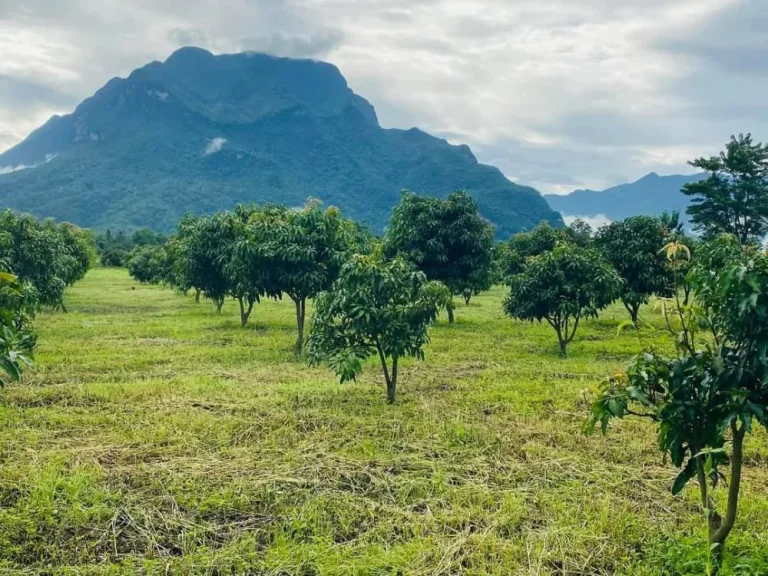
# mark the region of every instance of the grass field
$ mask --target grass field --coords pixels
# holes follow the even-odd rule
[[[702,574],[706,549],[704,527],[693,485],[677,498],[668,493],[675,470],[662,464],[652,428],[644,422],[620,421],[608,436],[584,437],[581,431],[587,408],[584,392],[621,367],[641,346],[632,332],[616,333],[626,313],[620,305],[582,326],[566,360],[557,358],[555,335],[549,327],[510,321],[500,314],[501,287],[457,309],[457,324],[435,326],[425,362],[404,363],[397,405],[387,405],[380,369],[373,363],[356,384],[339,385],[329,370],[309,368],[293,355],[294,313],[290,301],[258,304],[247,329],[240,329],[236,303],[228,302],[220,316],[212,306],[162,288],[136,285],[123,270],[95,269],[67,294],[68,313],[44,313],[36,321],[39,337],[36,372],[0,393],[0,574],[256,574],[283,575],[346,574],[526,574]],[[768,437],[762,432],[748,439],[741,513],[731,540],[727,573],[768,574]],[[644,318],[659,323],[649,308]]]

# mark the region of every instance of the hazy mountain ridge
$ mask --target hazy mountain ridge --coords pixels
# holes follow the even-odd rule
[[[167,231],[185,211],[208,212],[229,208],[239,202],[278,202],[297,206],[311,196],[340,207],[348,215],[383,230],[402,188],[444,196],[457,189],[466,189],[477,201],[483,214],[496,225],[501,238],[545,220],[558,224],[562,221],[534,189],[510,183],[496,168],[479,164],[467,146],[455,146],[418,130],[381,129],[372,105],[351,90],[336,66],[309,60],[295,60],[250,53],[216,56],[199,48],[177,50],[165,63],[154,62],[134,71],[126,78],[113,79],[69,115],[52,118],[21,143],[0,156],[0,166],[38,166],[0,176],[0,205],[97,228],[149,226]]]
[[[602,215],[613,221],[637,215],[658,215],[665,211],[679,211],[683,220],[687,219],[685,211],[691,199],[680,192],[684,184],[698,181],[706,177],[705,174],[660,176],[655,173],[650,173],[637,181],[612,187],[603,191],[585,190],[578,190],[566,195],[545,194],[544,197],[552,208],[565,216],[597,217]]]

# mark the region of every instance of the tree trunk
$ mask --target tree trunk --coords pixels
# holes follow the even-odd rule
[[[455,319],[454,316],[454,306],[452,298],[447,307],[448,319],[449,324],[453,324]]]
[[[719,572],[722,563],[725,543],[734,525],[737,516],[743,458],[743,445],[745,433],[743,429],[739,430],[735,420],[731,425],[733,436],[733,442],[731,458],[731,474],[726,512],[725,517],[721,519],[715,512],[710,518],[710,541],[712,557],[712,574],[716,576]]]
[[[392,369],[390,377],[387,382],[387,399],[389,404],[394,404],[396,399],[396,391],[398,371],[398,358],[393,356],[392,365]]]
[[[629,313],[632,321],[636,326],[639,312],[639,304],[633,304],[631,305],[625,302],[623,302],[626,309]]]
[[[198,287],[198,289],[196,289],[195,298],[195,302],[199,304],[200,300],[201,291]]]
[[[217,313],[221,314],[224,301],[224,299],[223,298],[219,298],[215,300],[215,301],[217,312]]]
[[[561,337],[559,339],[559,354],[562,358],[566,358],[567,356],[567,341]]]
[[[248,301],[248,305],[246,308],[242,297],[238,298],[240,308],[241,328],[246,326],[253,308],[254,302],[251,300]]]
[[[471,298],[471,293],[465,293],[464,295],[465,305],[469,305]]]
[[[743,445],[745,433],[743,429],[739,430],[735,420],[731,425],[733,435],[731,461],[731,473],[726,513],[724,518],[720,516],[714,508],[714,503],[708,494],[708,486],[702,458],[697,459],[697,474],[701,492],[702,504],[706,512],[708,525],[711,563],[711,576],[719,575],[723,560],[725,543],[734,525],[737,516],[743,458]]]
[[[298,335],[296,345],[297,354],[301,354],[303,350],[304,332],[305,310],[306,298],[302,298],[298,300],[295,300]]]

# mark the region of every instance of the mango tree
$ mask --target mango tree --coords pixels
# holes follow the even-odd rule
[[[385,252],[390,257],[400,254],[415,264],[431,280],[439,281],[447,286],[452,296],[461,295],[467,303],[473,294],[489,289],[492,281],[492,257],[494,229],[479,213],[476,203],[464,192],[451,193],[445,200],[403,192],[400,202],[394,209],[385,238]],[[447,307],[449,323],[454,323],[454,306],[452,300]]]
[[[510,292],[503,304],[504,312],[512,318],[549,323],[556,332],[561,356],[566,357],[568,344],[573,340],[582,318],[597,316],[598,311],[608,306],[620,293],[622,281],[610,263],[596,250],[583,248],[567,243],[558,243],[554,249],[529,259],[522,271],[510,279]]]
[[[7,383],[19,380],[24,368],[32,366],[31,355],[36,342],[36,338],[29,325],[29,315],[33,313],[37,305],[36,299],[37,294],[33,286],[20,284],[15,276],[2,270],[4,264],[0,263],[0,387],[4,387]]]
[[[673,494],[681,492],[689,481],[695,479],[698,486],[702,509],[707,521],[710,549],[710,573],[718,573],[722,562],[724,545],[737,519],[744,458],[744,438],[758,426],[768,427],[768,258],[764,252],[746,247],[742,249],[737,238],[722,238],[699,248],[697,259],[689,275],[694,292],[691,304],[684,304],[677,295],[665,311],[668,325],[677,333],[678,354],[669,356],[650,348],[630,363],[625,373],[613,376],[601,385],[585,429],[590,434],[599,423],[604,434],[611,419],[635,416],[647,418],[657,425],[660,449],[680,470],[672,486]],[[730,466],[725,503],[718,503],[712,490],[726,477],[721,470]],[[670,262],[678,261],[680,252],[687,253],[687,248],[675,243],[667,248]]]
[[[428,327],[435,319],[441,307],[448,305],[450,294],[443,284],[430,281],[410,263],[401,258],[385,261],[375,256],[354,255],[343,267],[340,276],[330,290],[319,295],[315,301],[316,311],[313,317],[308,342],[308,352],[311,364],[326,362],[340,377],[341,382],[353,380],[362,369],[364,361],[371,356],[378,355],[386,382],[388,403],[395,403],[398,375],[398,363],[401,358],[411,356],[424,359],[423,348],[428,341]]]
[[[126,262],[126,266],[131,276],[141,283],[157,284],[163,282],[168,272],[169,262],[166,247],[161,245],[154,245],[149,244],[138,246],[132,250],[130,255]]]
[[[209,217],[195,217],[187,214],[180,220],[173,248],[174,257],[175,274],[183,285],[196,290],[205,297],[213,301],[218,312],[221,312],[224,300],[230,291],[229,279],[226,273],[226,257],[230,252],[233,240],[231,227],[224,213]]]
[[[288,295],[295,304],[298,335],[296,345],[297,353],[302,354],[307,300],[330,288],[338,276],[342,264],[348,259],[353,237],[352,223],[342,217],[340,211],[334,207],[322,209],[319,201],[311,200],[302,209],[289,209],[282,206],[271,206],[258,211],[250,221],[249,227],[253,242],[259,245],[259,257],[263,259],[270,282],[270,290]]]
[[[265,296],[277,299],[281,296],[280,288],[276,276],[275,263],[268,255],[267,244],[259,234],[259,226],[252,226],[263,219],[264,214],[269,214],[273,209],[269,207],[262,209],[256,207],[238,206],[232,218],[233,234],[233,243],[226,268],[232,294],[239,302],[241,326],[246,326],[255,304]]]
[[[17,214],[7,209],[0,213],[0,233],[3,237],[3,257],[7,270],[15,275],[20,283],[32,285],[36,289],[38,305],[59,309],[64,307],[64,291],[67,286],[82,278],[90,265],[90,235],[69,224],[57,225],[50,221],[40,222],[30,215]]]
[[[506,284],[515,275],[521,273],[528,259],[553,250],[558,243],[574,243],[573,234],[566,229],[555,229],[548,222],[543,222],[531,230],[517,233],[508,241],[499,244],[496,251],[500,273]]]
[[[623,281],[620,299],[629,313],[633,323],[637,323],[640,306],[648,302],[652,295],[667,296],[671,289],[673,281],[672,273],[662,249],[667,242],[667,230],[659,219],[647,216],[636,216],[612,223],[599,229],[594,240],[595,246],[617,270]]]

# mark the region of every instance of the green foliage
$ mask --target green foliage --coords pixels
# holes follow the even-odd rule
[[[576,218],[570,225],[566,226],[565,231],[570,237],[576,245],[584,247],[589,247],[592,243],[594,232],[591,226],[587,222],[580,218]]]
[[[30,284],[35,288],[38,305],[55,308],[62,308],[65,288],[84,277],[93,259],[93,247],[91,234],[67,223],[57,225],[52,221],[41,222],[29,215],[15,213],[6,209],[0,215],[0,252],[5,270],[14,274],[22,284]]]
[[[36,338],[29,325],[29,316],[34,313],[37,305],[35,289],[29,285],[21,285],[15,276],[0,270],[0,387],[4,387],[7,383],[18,381],[24,368],[32,366],[31,355],[36,343]]]
[[[157,246],[164,245],[167,241],[167,237],[148,228],[137,229],[131,236],[120,230],[115,233],[108,229],[105,233],[97,235],[95,239],[96,252],[100,261],[103,266],[121,267],[126,266],[136,248],[146,246]]]
[[[607,306],[618,297],[622,284],[621,279],[608,261],[598,251],[578,247],[572,244],[560,243],[551,250],[529,259],[522,272],[512,277],[510,281],[510,292],[503,305],[504,311],[510,317],[522,320],[539,321],[546,320],[557,333],[561,355],[565,357],[567,346],[573,339],[582,318],[596,317],[599,311]]]
[[[556,229],[546,222],[542,222],[530,231],[517,233],[509,240],[505,249],[499,250],[500,264],[503,275],[507,282],[515,275],[523,271],[526,261],[530,258],[552,251],[558,243],[569,243],[573,241],[573,235],[566,229]]]
[[[213,216],[196,217],[190,214],[185,215],[180,221],[172,250],[174,277],[178,279],[178,284],[186,289],[192,288],[201,292],[205,298],[212,300],[220,312],[224,301],[231,291],[231,286],[227,272],[227,264],[235,239],[230,214],[221,213]]]
[[[493,227],[482,218],[474,201],[465,192],[455,192],[444,200],[403,192],[400,203],[395,207],[385,238],[385,253],[391,257],[400,254],[412,262],[431,280],[442,282],[449,290],[452,296],[461,295],[468,301],[471,296],[490,288],[493,279],[492,270]],[[449,321],[453,323],[453,303],[448,305]]]
[[[314,364],[325,362],[339,375],[342,383],[354,379],[362,369],[364,361],[371,356],[378,354],[386,381],[388,402],[395,402],[399,359],[408,356],[424,359],[423,347],[428,343],[428,327],[435,320],[440,308],[449,305],[450,294],[444,285],[427,279],[425,275],[405,260],[398,258],[387,261],[371,256],[354,255],[343,267],[340,276],[329,291],[320,295],[315,302],[316,309],[307,343],[310,360]]]
[[[690,304],[683,304],[676,295],[671,313],[677,318],[678,356],[668,357],[651,349],[633,360],[626,372],[608,379],[601,385],[586,431],[592,431],[599,422],[604,433],[611,419],[632,415],[647,416],[657,424],[660,448],[681,471],[673,484],[673,493],[679,493],[691,479],[696,478],[701,495],[701,503],[707,517],[712,554],[711,569],[716,573],[722,560],[723,546],[736,520],[742,472],[744,437],[758,425],[768,428],[768,255],[750,246],[742,248],[737,237],[721,237],[697,249],[697,262],[688,274],[694,297]],[[724,476],[720,469],[730,464],[729,493],[723,517],[708,490]],[[671,245],[667,250],[671,260],[680,246]],[[730,439],[730,454],[725,447]]]
[[[258,303],[264,297],[281,298],[281,288],[278,282],[276,263],[266,251],[267,239],[258,223],[263,220],[265,214],[273,214],[282,209],[270,207],[263,208],[238,206],[231,218],[233,228],[233,243],[225,270],[230,286],[230,294],[238,300],[240,306],[241,326],[246,325],[253,309],[254,303]]]
[[[280,206],[271,206],[251,217],[249,224],[249,233],[260,254],[266,261],[270,290],[288,295],[295,304],[298,333],[296,347],[298,354],[303,350],[306,301],[323,291],[328,290],[336,279],[353,246],[354,226],[351,222],[342,218],[340,211],[333,206],[323,210],[319,201],[311,199],[302,209],[290,209]]]
[[[614,222],[599,229],[595,237],[595,246],[616,269],[624,282],[620,298],[630,314],[632,321],[637,324],[639,305],[647,303],[652,295],[667,296],[673,283],[672,271],[662,250],[668,241],[668,227],[659,219],[646,216],[635,216],[619,222]]]
[[[158,284],[165,282],[166,280],[169,268],[172,264],[169,258],[167,250],[165,246],[157,245],[140,245],[133,249],[126,263],[126,266],[131,276],[141,283]]]
[[[759,241],[768,231],[768,145],[754,143],[750,134],[744,135],[740,134],[737,139],[734,135],[719,156],[695,159],[690,164],[709,173],[709,177],[705,180],[684,185],[682,193],[691,197],[691,204],[687,211],[697,229],[709,238],[722,233],[734,234],[742,244]]]

